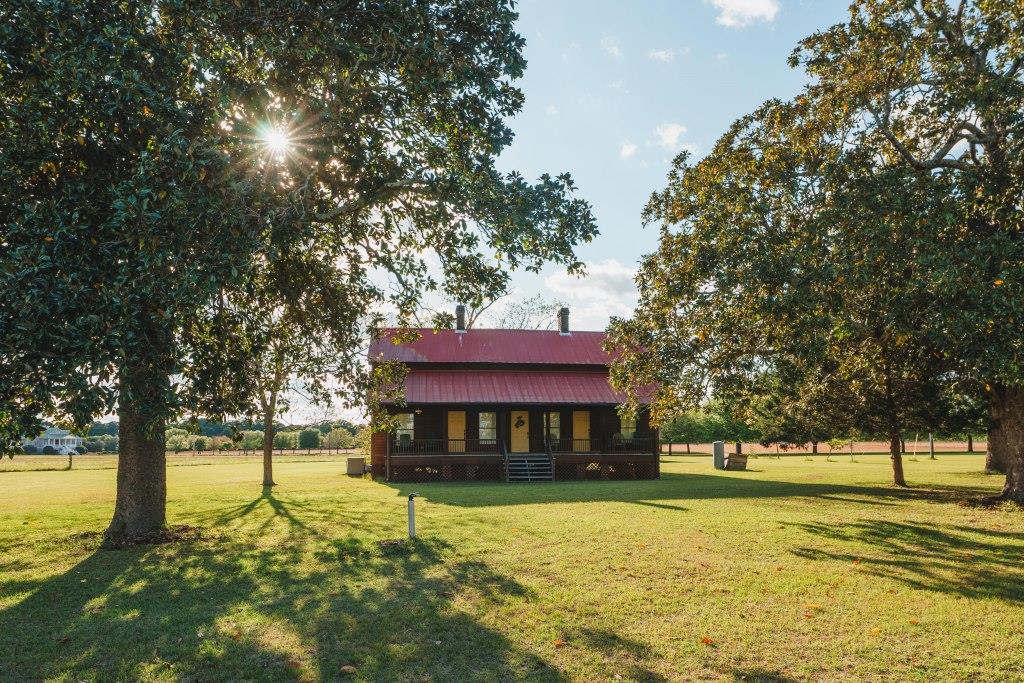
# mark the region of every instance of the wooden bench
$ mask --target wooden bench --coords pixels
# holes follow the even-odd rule
[[[737,471],[745,470],[747,465],[747,455],[743,454],[736,454],[734,453],[726,455],[725,462],[725,469]]]

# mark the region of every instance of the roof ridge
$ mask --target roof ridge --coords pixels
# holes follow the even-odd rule
[[[554,329],[499,328],[473,327],[459,333],[466,334],[477,332],[539,333],[557,334],[560,336],[571,337],[578,334],[596,334],[607,335],[606,330],[573,330],[567,334],[563,334]],[[442,328],[438,329],[430,327],[387,327],[380,330],[384,333],[402,331],[413,331],[437,333],[456,333],[457,330],[450,328]]]

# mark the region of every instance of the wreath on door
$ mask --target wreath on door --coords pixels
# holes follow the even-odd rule
[[[522,428],[525,424],[525,422],[524,418],[520,415],[518,415],[514,423],[514,427],[518,429],[518,428]]]

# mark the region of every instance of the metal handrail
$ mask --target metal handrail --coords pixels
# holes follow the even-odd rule
[[[508,482],[509,478],[509,463],[505,445],[504,439],[498,439],[500,453],[502,458],[505,477],[505,481]]]
[[[555,457],[553,453],[549,435],[544,437],[545,450],[548,456],[551,468],[552,480],[556,479]]]

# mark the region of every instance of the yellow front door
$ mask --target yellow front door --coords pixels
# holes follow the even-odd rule
[[[448,417],[447,433],[448,439],[448,453],[460,453],[465,452],[466,447],[465,443],[466,433],[466,415],[465,411],[448,411],[447,415]]]
[[[528,411],[511,411],[511,452],[522,453],[529,452],[529,415]]]
[[[589,441],[590,435],[590,411],[573,411],[573,450],[579,452],[587,452],[591,450]]]

